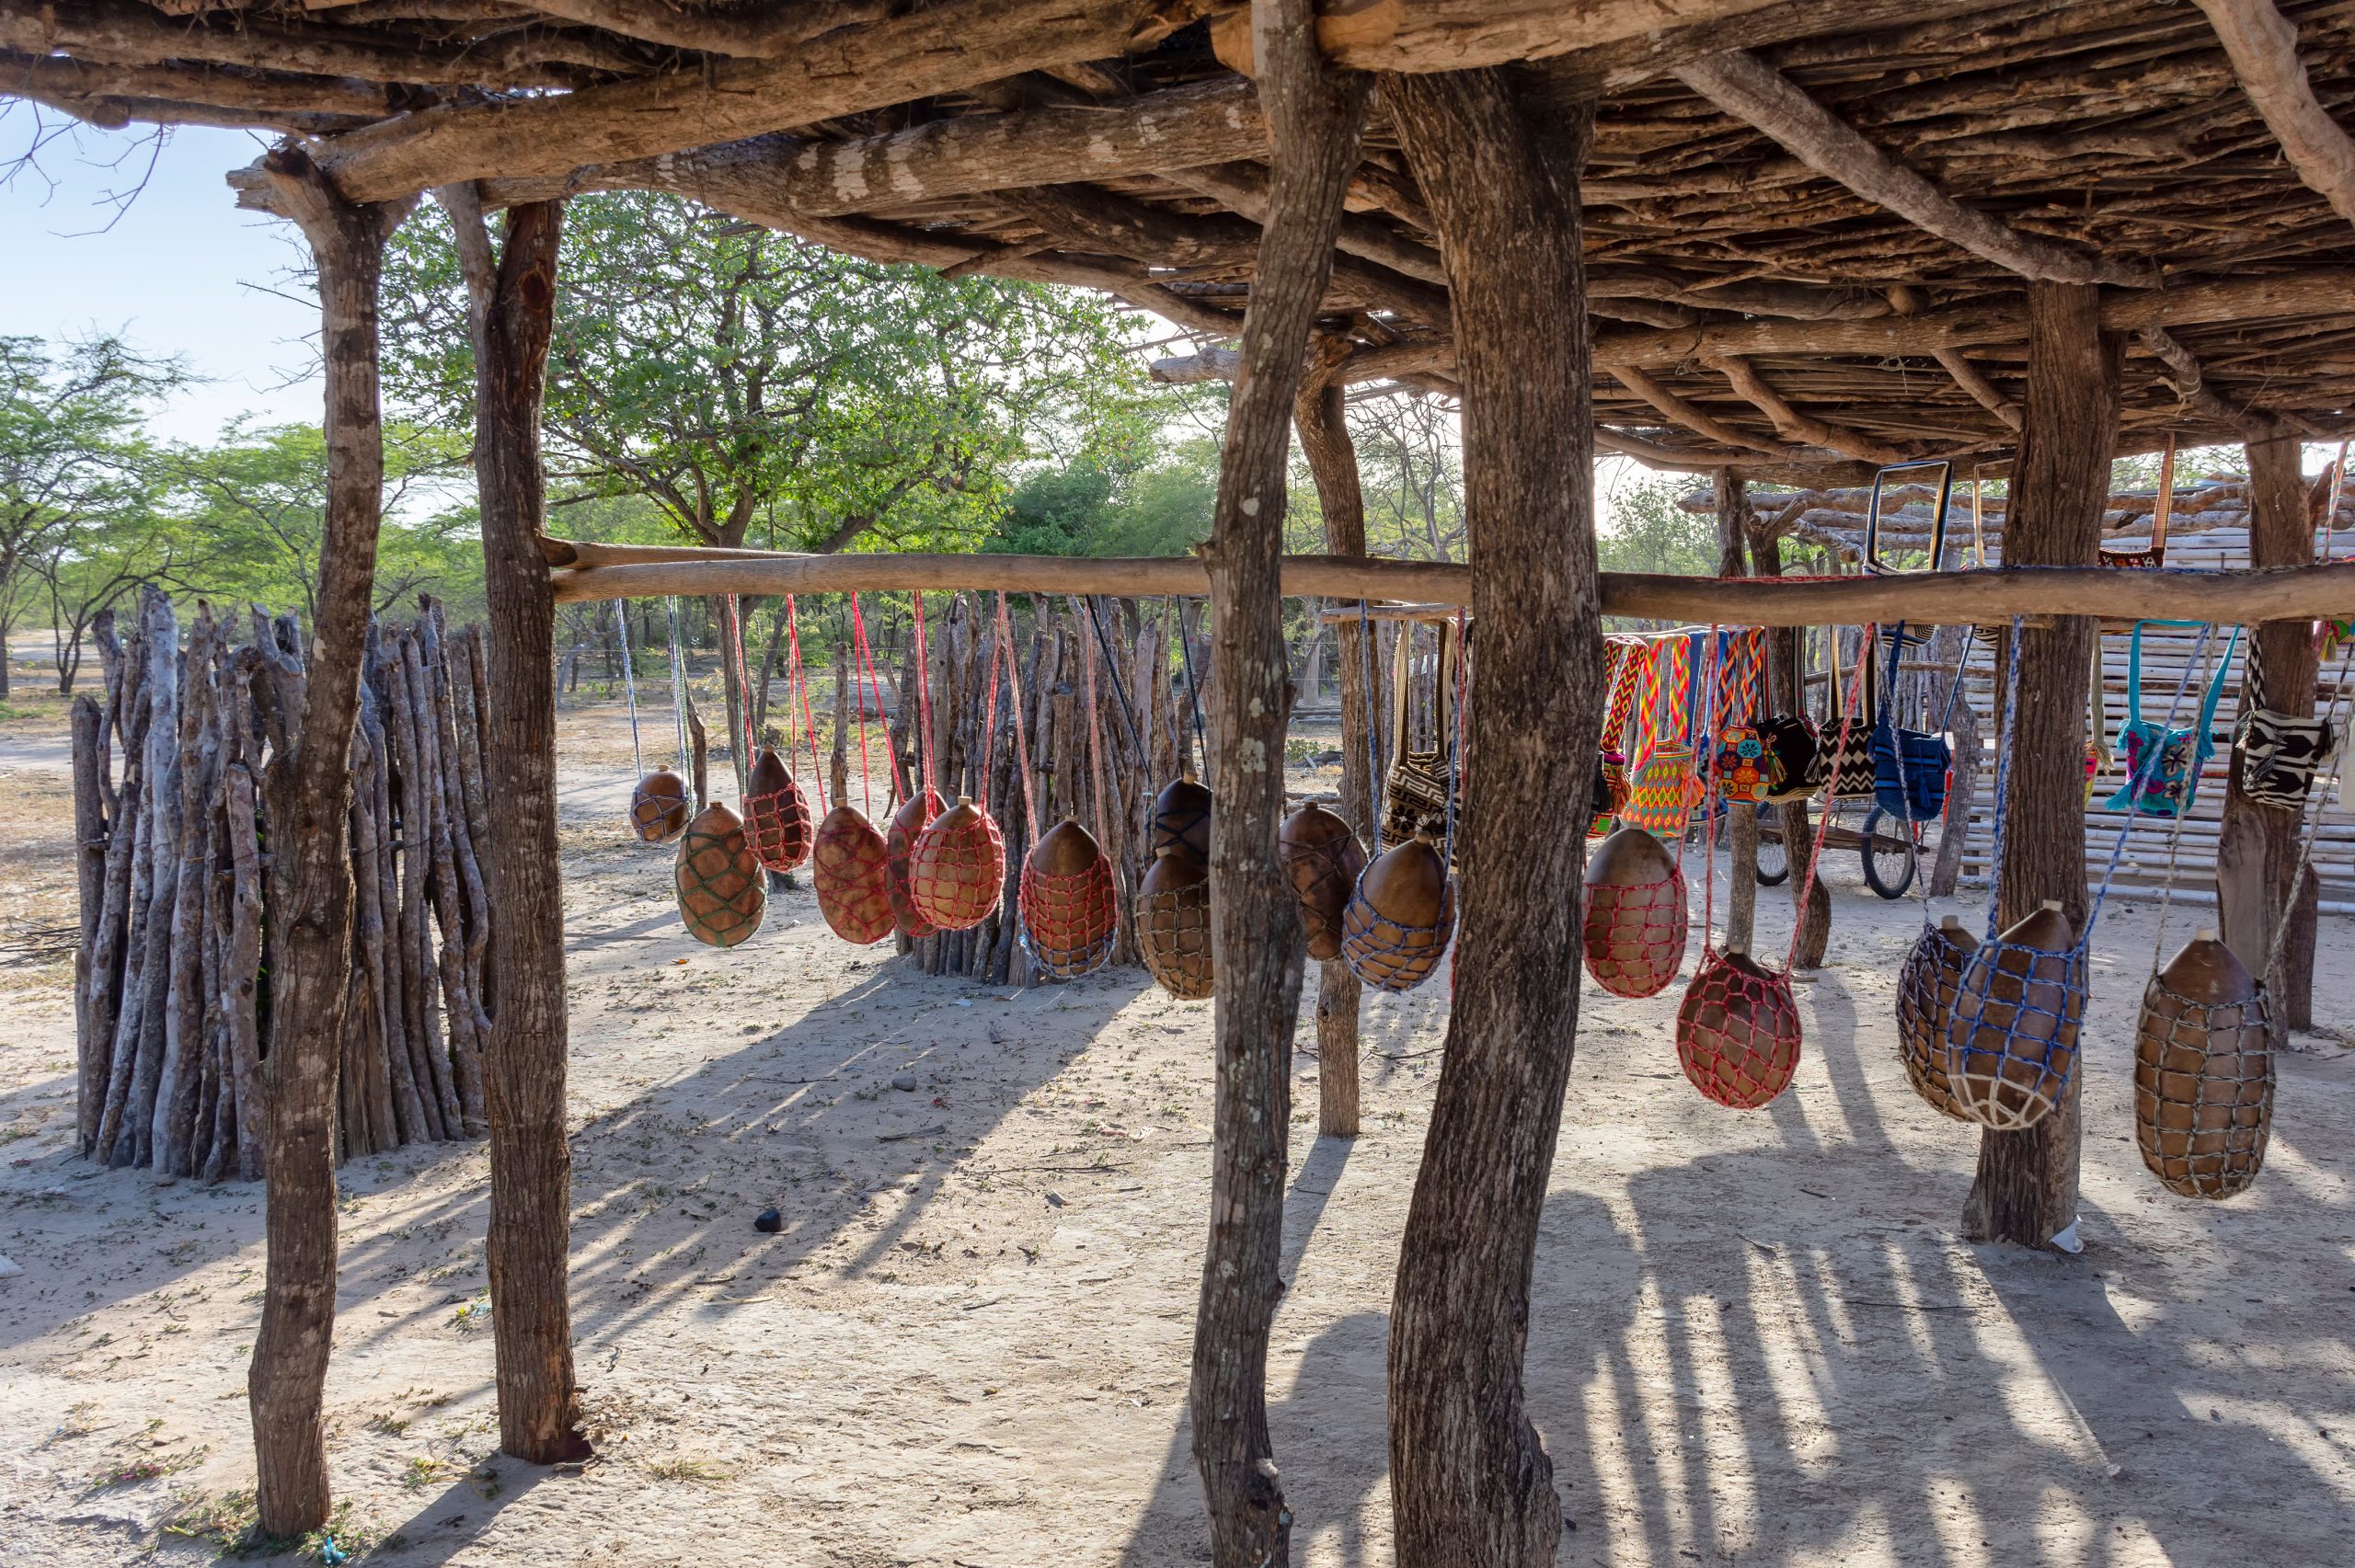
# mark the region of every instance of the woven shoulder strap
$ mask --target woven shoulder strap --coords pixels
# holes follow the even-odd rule
[[[2211,732],[2215,714],[2242,629],[2236,625],[2232,631],[2202,701],[2200,722],[2200,733],[2203,745]]]

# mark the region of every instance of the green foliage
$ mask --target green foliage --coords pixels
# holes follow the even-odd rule
[[[617,193],[578,198],[568,206],[546,419],[552,473],[561,491],[606,498],[642,497],[677,536],[709,544],[764,543],[786,548],[928,547],[970,541],[991,528],[1019,470],[1057,449],[1101,449],[1099,431],[1130,424],[1151,396],[1125,344],[1133,332],[1126,307],[1078,292],[871,263],[722,218],[667,195]],[[421,420],[450,429],[470,428],[473,380],[458,267],[448,224],[422,214],[404,226],[386,262],[386,382],[391,399]]]
[[[1719,560],[1714,517],[1683,510],[1678,503],[1695,483],[1688,475],[1624,475],[1607,489],[1610,522],[1597,536],[1601,569],[1614,571],[1716,576]]]
[[[982,548],[995,553],[1093,556],[1164,556],[1180,554],[1210,535],[1216,494],[1218,451],[1215,442],[1199,438],[1179,443],[1155,461],[1140,462],[1134,454],[1110,458],[1089,456],[1067,466],[1038,469],[1013,489],[1001,520]]]

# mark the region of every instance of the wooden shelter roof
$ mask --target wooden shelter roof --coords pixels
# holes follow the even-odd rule
[[[1344,0],[1326,11],[1323,42],[1344,63],[1406,72],[1524,61],[1531,91],[1600,95],[1583,193],[1601,445],[1663,464],[1822,477],[1905,455],[2003,454],[2016,440],[2029,278],[2101,283],[2105,323],[2129,335],[2122,443],[2238,439],[2269,427],[2337,436],[2355,419],[2355,155],[2338,124],[2355,109],[2355,0],[1661,0],[1599,6],[1519,0]],[[1191,0],[360,0],[340,6],[199,0],[0,0],[0,89],[99,124],[197,123],[274,129],[299,138],[350,198],[382,201],[472,179],[491,203],[611,188],[674,190],[741,218],[873,258],[1105,288],[1210,338],[1232,335],[1249,294],[1269,144],[1250,79],[1248,11]],[[1453,385],[1447,280],[1422,200],[1380,112],[1379,94],[1322,326],[1324,364],[1349,383]],[[1167,380],[1233,373],[1216,348],[1155,368]],[[246,205],[269,205],[267,181],[233,175]]]

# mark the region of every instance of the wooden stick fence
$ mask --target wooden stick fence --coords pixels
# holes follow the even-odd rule
[[[81,947],[75,973],[80,1150],[103,1162],[213,1181],[261,1175],[270,1009],[268,861],[272,765],[302,715],[303,635],[293,617],[252,612],[248,642],[233,643],[233,624],[201,605],[183,647],[170,601],[149,589],[127,641],[107,616],[95,630],[104,671],[104,698],[77,698],[72,715],[75,824],[80,849]],[[350,761],[354,944],[350,1005],[342,1049],[338,1147],[343,1158],[408,1144],[480,1136],[485,1128],[480,1051],[487,1034],[488,903],[481,873],[488,822],[482,753],[486,670],[477,630],[449,631],[440,607],[427,601],[414,624],[373,627]]]

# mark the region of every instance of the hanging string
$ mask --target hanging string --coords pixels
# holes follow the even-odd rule
[[[798,692],[802,726],[811,761],[813,787],[821,818],[828,812],[824,784],[824,771],[819,753],[814,719],[798,637],[795,597],[788,593],[785,598],[788,639],[788,730],[790,727],[791,706]],[[788,739],[787,755],[792,753]]]
[[[679,614],[679,603],[675,595],[666,599],[669,631],[669,648],[679,771],[685,773],[691,770],[691,744],[687,715],[687,691]]]
[[[996,704],[1001,662],[1005,652],[1003,637],[993,637],[985,706],[985,719],[982,735],[983,748],[978,787],[982,806],[987,810],[992,774]]]
[[[1077,638],[1082,655],[1086,698],[1088,713],[1087,745],[1097,839],[1100,847],[1109,854],[1110,841],[1106,807],[1106,780],[1100,754],[1100,715],[1096,680],[1096,655],[1093,641],[1083,635]]]
[[[748,779],[753,759],[755,736],[753,728],[752,692],[743,643],[741,607],[738,595],[730,594],[726,598],[727,625],[730,652],[738,675],[739,708],[741,724],[739,760],[741,776]]]
[[[2145,747],[2142,766],[2130,770],[2130,792],[2126,818],[2114,841],[2100,882],[2092,898],[2084,931],[2079,934],[2077,947],[2089,948],[2092,930],[2109,891],[2128,840],[2135,826],[2138,813],[2133,803],[2163,769],[2165,749],[2163,743]],[[2201,733],[2187,738],[2190,748],[2192,775],[2187,785],[2187,797],[2179,816],[2188,814],[2191,794],[2197,791],[2200,748],[2206,744],[2208,718],[2203,708]],[[2184,674],[2171,701],[2162,728],[2171,731],[2184,698],[2192,688],[2192,659],[2186,658]],[[2203,687],[2208,670],[2208,654],[2215,629],[2213,624],[2200,624],[2197,649]],[[2228,644],[2223,658],[2229,661],[2233,646],[2237,643],[2237,631],[2232,644]],[[2001,841],[1999,820],[1998,846]]]
[[[1816,824],[1806,872],[1797,897],[1794,929],[1784,967],[1786,975],[1795,967],[1797,952],[1806,926],[1806,913],[1809,894],[1815,885],[1828,831],[1832,803],[1827,798],[1824,817]],[[1833,755],[1835,760],[1845,755],[1856,712],[1857,701],[1866,684],[1862,669],[1848,684]],[[1868,646],[1878,635],[1877,624],[1866,626],[1859,648]],[[1828,654],[1835,674],[1839,654],[1835,631]],[[1805,799],[1793,804],[1803,818],[1806,809]]]
[[[645,777],[639,734],[639,725],[629,643],[629,629],[625,599],[617,597],[614,601],[620,631],[622,669],[626,695],[631,731],[635,776]]]
[[[2154,971],[2163,963],[2165,935],[2183,832],[2190,813],[2188,809],[2177,813],[2170,825],[2168,839],[2168,858],[2154,935]],[[2200,664],[2199,684],[2203,691],[2209,678],[2208,661],[2211,648],[2212,628],[2203,626],[2197,650]],[[2187,658],[2185,662],[2188,680],[2192,659]],[[2133,808],[2129,805],[2130,820]]]
[[[872,820],[871,773],[867,742],[867,695],[873,695],[875,714],[879,716],[882,711],[880,695],[857,593],[850,594],[854,668],[852,683],[854,702],[857,709],[856,719],[860,755],[862,809]],[[867,692],[858,690],[862,675],[867,684]]]
[[[1379,850],[1383,807],[1382,798],[1384,781],[1379,756],[1379,707],[1370,617],[1366,600],[1359,600],[1361,630],[1361,685],[1366,711],[1366,736],[1368,757],[1368,796],[1371,818],[1363,827],[1375,852]]]
[[[1006,592],[1001,589],[997,596],[996,617],[1000,643],[1007,648],[1008,695],[1017,749],[1017,766],[1021,784],[1028,842],[1035,846],[1039,839],[1038,827],[1030,779],[1030,769],[1024,725],[1022,694],[1018,688],[1018,665],[1014,658]]]
[[[1137,715],[1129,704],[1129,689],[1120,683],[1120,660],[1112,653],[1112,638],[1104,631],[1104,617],[1097,613],[1095,596],[1091,594],[1080,601],[1087,609],[1087,624],[1096,628],[1096,642],[1104,651],[1104,672],[1112,681],[1112,698],[1120,709],[1120,727],[1129,736],[1129,756],[1135,758],[1138,773],[1151,772],[1153,765],[1144,753],[1144,740],[1137,734]]]
[[[1453,867],[1458,802],[1468,773],[1465,713],[1468,696],[1470,654],[1465,607],[1459,606],[1456,612],[1457,661],[1451,766],[1444,803],[1444,839],[1443,865]]]
[[[932,743],[932,713],[929,699],[929,667],[922,592],[915,589],[913,598],[913,634],[918,677],[919,715],[918,754],[920,773],[917,794],[919,798],[935,789],[934,764]]]
[[[1185,673],[1195,738],[1200,754],[1201,770],[1206,774],[1208,771],[1208,757],[1202,709],[1190,656],[1190,638],[1186,630],[1183,613],[1177,614],[1176,631]]]

